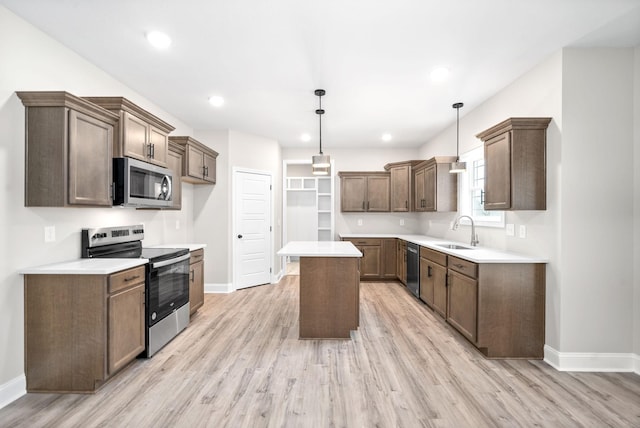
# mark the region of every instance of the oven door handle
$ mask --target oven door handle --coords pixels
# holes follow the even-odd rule
[[[187,260],[190,258],[190,254],[187,254],[182,256],[168,260],[154,263],[150,264],[153,269],[158,268],[177,263],[182,261]]]

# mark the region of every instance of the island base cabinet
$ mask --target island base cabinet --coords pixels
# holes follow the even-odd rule
[[[359,283],[358,258],[352,257],[300,257],[300,299],[299,338],[304,339],[323,339],[342,338],[349,339],[351,330],[357,330],[359,323]]]

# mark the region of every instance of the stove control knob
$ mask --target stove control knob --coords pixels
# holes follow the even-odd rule
[[[151,316],[152,320],[155,320],[157,316],[156,312],[153,312]]]

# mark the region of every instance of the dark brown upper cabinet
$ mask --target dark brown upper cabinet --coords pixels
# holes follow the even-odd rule
[[[476,135],[484,142],[485,180],[484,206],[485,210],[546,210],[546,130],[552,118],[510,118]]]
[[[390,172],[390,212],[405,212],[412,211],[413,203],[413,173],[412,168],[421,162],[420,160],[409,161],[390,163],[384,166],[385,170]]]
[[[205,145],[188,136],[172,136],[168,139],[174,143],[183,146],[185,150],[183,161],[182,176],[182,181],[194,184],[216,184],[216,161],[218,153]]]
[[[342,171],[338,173],[341,180],[341,212],[390,212],[390,173],[386,172],[346,172]]]
[[[434,157],[418,164],[413,167],[414,193],[414,211],[421,212],[438,212],[457,211],[457,174],[453,174],[449,173],[450,163],[455,162],[456,157]]]

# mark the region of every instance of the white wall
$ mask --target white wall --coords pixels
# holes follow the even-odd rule
[[[527,225],[527,238],[507,237],[504,229],[481,228],[479,232],[481,245],[548,258],[546,320],[546,344],[560,352],[609,353],[637,353],[639,337],[638,267],[638,149],[634,186],[633,137],[638,145],[638,52],[634,71],[634,49],[564,49],[541,63],[480,106],[460,117],[460,141],[462,153],[483,144],[473,136],[509,117],[540,116],[553,118],[547,133],[547,211],[506,212],[506,223]],[[422,233],[463,241],[468,239],[468,228],[455,232],[448,230],[449,223],[456,215],[424,213],[421,218]],[[421,157],[455,153],[455,124],[421,148]],[[634,280],[634,235],[636,252],[635,259],[636,271]],[[634,126],[634,74],[636,82]]]
[[[84,227],[145,223],[146,237],[144,245],[174,242],[188,242],[193,240],[192,218],[193,214],[193,189],[185,185],[182,211],[164,212],[114,208],[24,208],[24,151],[25,135],[24,108],[14,91],[64,90],[78,96],[99,95],[117,95],[124,96],[176,127],[175,135],[191,135],[191,128],[52,39],[0,5],[0,139],[0,177],[3,190],[0,194],[0,228],[2,236],[0,243],[0,386],[23,375],[23,295],[22,278],[17,272],[21,268],[77,258],[80,256],[80,229]],[[44,244],[44,226],[56,226],[56,242]],[[176,220],[180,220],[181,228],[175,229]]]
[[[634,282],[635,288],[633,300],[634,304],[634,327],[633,331],[634,343],[634,353],[640,356],[640,46],[637,46],[634,53],[635,58],[634,75],[634,166],[634,214],[633,216],[635,220],[634,225]],[[640,361],[636,362],[638,366],[636,370],[640,370]]]

